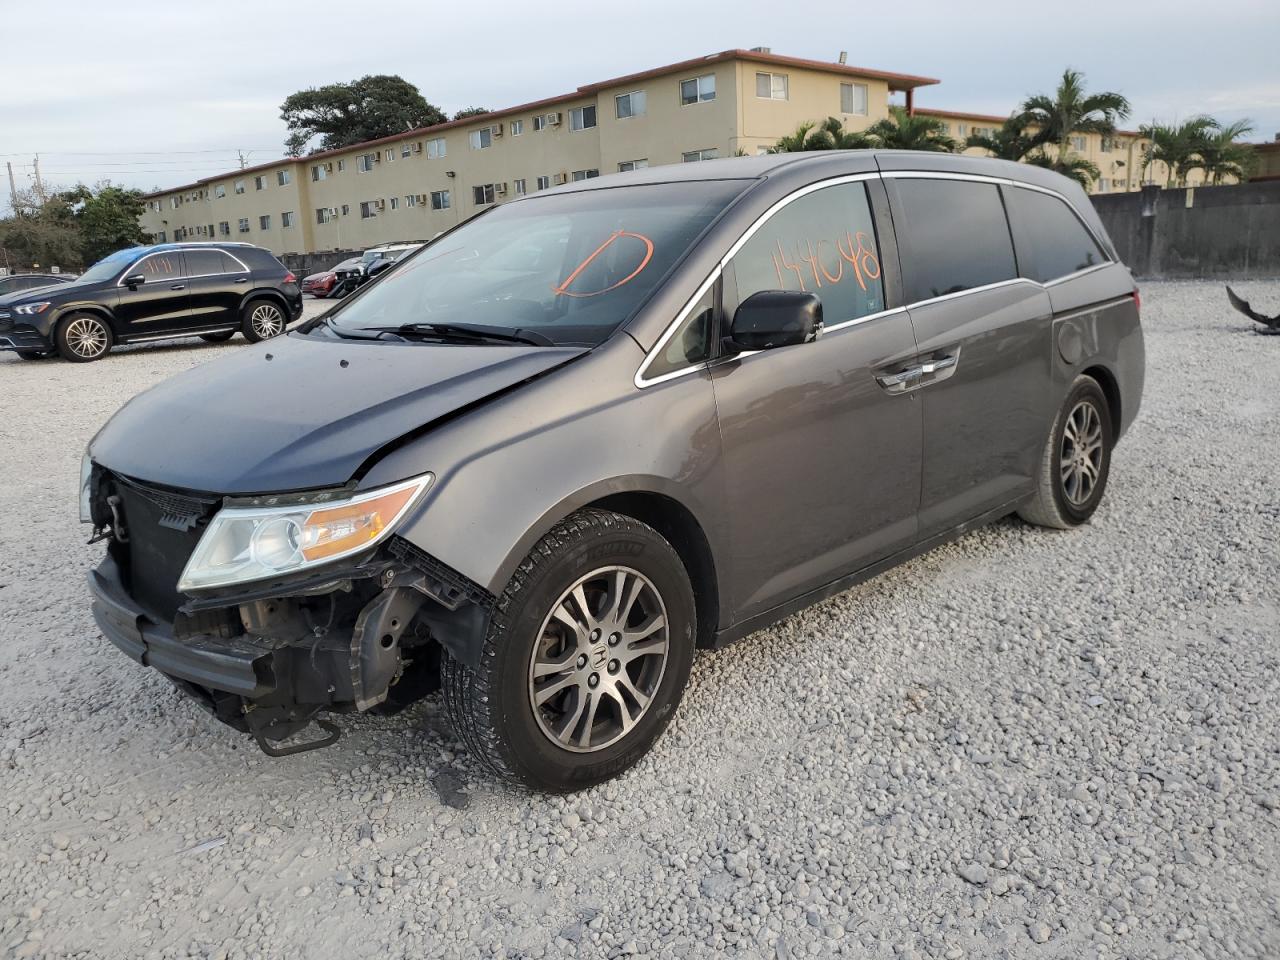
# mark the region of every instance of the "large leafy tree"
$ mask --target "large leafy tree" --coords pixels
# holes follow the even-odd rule
[[[865,132],[846,130],[841,120],[830,116],[825,122],[820,125],[810,122],[801,123],[794,133],[783,137],[773,146],[767,149],[769,153],[783,153],[838,149],[862,149],[874,146],[876,141]]]
[[[0,221],[0,246],[4,251],[3,260],[11,266],[46,268],[52,266],[73,267],[81,264],[80,233],[71,207],[59,195],[42,200],[31,191],[21,191],[13,199],[14,215]]]
[[[486,108],[471,106],[456,111],[452,118],[456,121],[493,112]]]
[[[1046,141],[1043,131],[1030,132],[1030,122],[1024,114],[1013,114],[989,135],[977,134],[970,134],[965,142],[967,147],[984,149],[994,158],[1020,162],[1043,145]]]
[[[889,107],[889,116],[871,125],[866,132],[876,146],[887,149],[914,150],[936,152],[955,152],[962,148],[960,143],[948,136],[946,124],[940,119],[911,113],[901,106],[894,105]]]
[[[147,238],[140,225],[140,217],[144,211],[144,203],[140,191],[104,183],[92,190],[82,184],[58,196],[68,207],[79,231],[79,246],[84,262],[90,264],[117,250],[145,242]]]
[[[396,75],[371,75],[346,83],[337,83],[299,91],[289,96],[281,106],[281,117],[286,123],[290,133],[286,141],[286,150],[290,156],[301,156],[318,136],[320,150],[333,149],[443,122],[448,119],[438,108],[426,101],[415,86]]]
[[[1053,95],[1033,95],[1023,102],[1022,111],[1028,123],[1036,127],[1046,144],[1056,144],[1059,163],[1068,161],[1071,134],[1096,133],[1107,137],[1115,133],[1116,123],[1127,118],[1131,112],[1128,100],[1117,92],[1086,93],[1085,78],[1081,72],[1067,68],[1058,86]]]
[[[1225,125],[1215,124],[1214,129],[1201,131],[1194,144],[1194,158],[1188,162],[1188,169],[1202,169],[1207,183],[1217,185],[1228,178],[1243,182],[1252,172],[1256,163],[1256,155],[1252,146],[1238,141],[1253,132],[1253,124],[1244,119]]]
[[[1166,187],[1185,183],[1187,175],[1197,164],[1197,151],[1213,134],[1220,127],[1212,117],[1198,114],[1179,124],[1168,125],[1155,123],[1142,125],[1139,129],[1140,136],[1147,140],[1148,144],[1143,153],[1142,169],[1144,174],[1155,163],[1163,163],[1166,173]]]

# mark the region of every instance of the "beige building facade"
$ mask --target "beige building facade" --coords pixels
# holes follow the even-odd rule
[[[156,240],[225,240],[251,242],[279,254],[364,249],[385,242],[428,239],[493,205],[563,183],[641,167],[763,152],[803,122],[838,117],[848,129],[861,130],[887,116],[891,101],[914,109],[915,90],[938,83],[936,79],[784,56],[759,48],[727,51],[577,88],[572,93],[301,158],[279,160],[148,195],[141,225]],[[1082,136],[1075,150],[1097,164],[1102,174],[1097,193],[1140,188],[1142,139],[1127,130],[1105,141],[1095,135]],[[963,140],[971,132],[998,128],[1004,118],[919,109],[946,122],[952,137]],[[1163,172],[1149,171],[1146,178],[1163,184]]]

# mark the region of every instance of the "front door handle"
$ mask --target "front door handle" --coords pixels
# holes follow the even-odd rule
[[[174,284],[170,286],[170,290],[182,290],[186,288],[186,284]]]
[[[240,277],[233,281],[237,284],[242,284],[248,282],[248,278],[244,277]]]
[[[894,373],[877,375],[876,379],[882,387],[890,388],[903,386],[921,377],[925,372],[922,366],[916,365]]]
[[[920,367],[921,375],[930,375],[956,366],[959,358],[955,355],[948,355],[925,362]]]

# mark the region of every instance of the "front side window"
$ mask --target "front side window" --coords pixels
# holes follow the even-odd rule
[[[418,196],[413,194],[405,195],[404,200],[406,208],[416,207],[418,204]]]
[[[849,82],[840,84],[841,104],[841,113],[866,116],[868,112],[868,88],[866,84]]]
[[[544,130],[546,126],[546,115],[536,115],[533,119],[533,128],[535,132],[540,132]]]
[[[410,158],[412,153],[412,145],[410,142],[406,142],[401,145],[401,152],[400,154],[401,158]]]
[[[680,86],[680,101],[683,106],[702,102],[713,101],[715,97],[715,74],[682,80]]]
[[[816,293],[822,301],[824,326],[829,327],[885,310],[884,289],[877,237],[865,185],[861,181],[824,187],[788,203],[758,229],[736,254],[731,263],[739,303],[758,291],[787,290]]]
[[[644,115],[646,111],[646,96],[644,91],[635,91],[615,97],[616,115],[619,120]]]
[[[182,277],[184,268],[183,257],[181,253],[169,253],[157,254],[147,257],[128,271],[128,275],[140,274],[145,277],[147,283],[175,279]]]
[[[337,171],[341,172],[345,171],[346,167],[346,159],[339,159],[337,162]]]
[[[1082,135],[1075,135],[1070,138],[1071,145],[1074,150],[1081,153],[1085,152],[1087,148],[1087,138]]]
[[[994,184],[960,180],[902,178],[895,181],[905,222],[899,225],[896,211],[894,219],[900,245],[903,249],[902,266],[908,302],[916,302],[1015,278],[1017,274],[1011,238],[998,189]]]
[[[596,105],[589,105],[583,107],[575,108],[570,111],[570,130],[578,131],[595,127],[597,124]]]
[[[338,332],[398,325],[414,321],[463,322],[524,330],[544,335],[559,344],[596,345],[629,318],[743,186],[734,180],[697,183],[670,183],[538,196],[499,207],[464,224],[408,260],[390,277],[329,315],[328,324]]]
[[[756,76],[756,94],[758,98],[778,100],[787,100],[789,95],[789,83],[787,75],[758,72]]]
[[[1023,188],[1013,187],[1005,190],[1005,197],[1018,245],[1018,259],[1022,275],[1038,282],[1046,283],[1109,260],[1075,213],[1064,201],[1054,196]],[[1101,189],[1107,189],[1103,180]]]

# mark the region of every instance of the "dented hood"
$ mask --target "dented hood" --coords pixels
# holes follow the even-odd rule
[[[223,494],[258,494],[341,486],[381,447],[448,415],[543,374],[587,352],[583,348],[437,344],[318,339],[295,335],[246,348],[173,377],[129,401],[89,444],[92,460],[118,473],[165,486]]]

